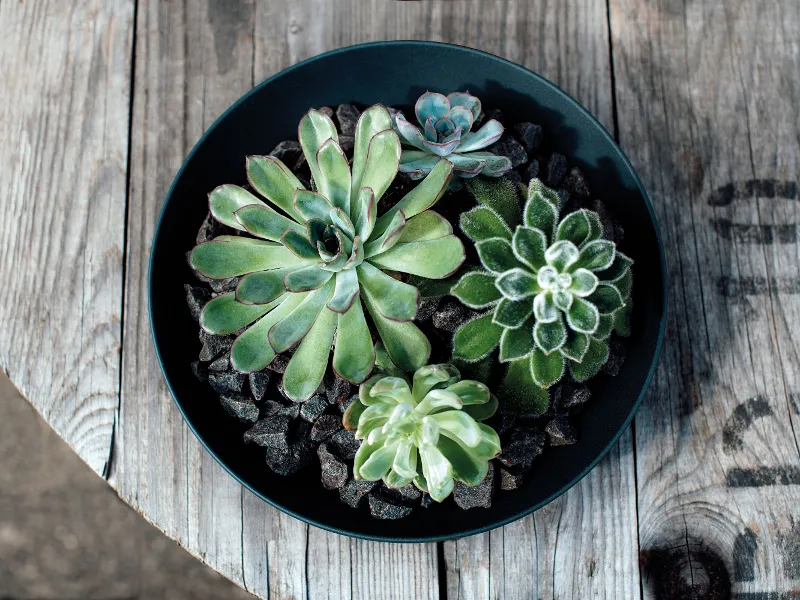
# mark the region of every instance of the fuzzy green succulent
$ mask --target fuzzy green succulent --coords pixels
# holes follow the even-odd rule
[[[415,104],[415,115],[422,129],[409,122],[401,112],[395,115],[395,128],[406,143],[415,149],[403,149],[400,170],[413,178],[423,178],[443,157],[453,164],[455,174],[463,178],[472,178],[479,174],[498,177],[510,170],[512,166],[509,158],[495,155],[487,151],[479,151],[498,140],[504,132],[504,128],[497,120],[491,119],[475,132],[470,132],[481,111],[480,99],[466,92],[452,93],[447,96],[426,91]]]
[[[297,401],[310,397],[322,381],[333,344],[333,370],[357,385],[370,375],[376,358],[372,338],[362,307],[362,300],[392,360],[409,371],[426,364],[430,351],[429,340],[413,323],[419,304],[419,291],[388,273],[403,272],[426,278],[444,278],[456,270],[464,260],[464,247],[446,220],[429,209],[445,192],[454,167],[446,161],[438,162],[423,181],[378,218],[377,205],[397,174],[401,149],[387,109],[377,104],[364,112],[357,123],[352,169],[340,146],[333,121],[322,113],[311,109],[301,120],[297,133],[317,191],[307,190],[281,161],[267,156],[247,156],[246,167],[249,185],[269,203],[236,185],[222,185],[209,194],[210,211],[218,221],[249,235],[220,236],[195,247],[189,261],[197,271],[214,280],[242,276],[235,291],[213,298],[201,313],[201,327],[216,335],[240,332],[231,349],[231,366],[244,373],[264,369],[278,354],[298,345],[285,371],[283,383],[286,394]]]
[[[512,363],[509,372],[513,377],[527,376],[541,388],[548,388],[560,380],[568,368],[574,381],[584,381],[596,375],[608,358],[608,338],[614,328],[624,334],[622,323],[630,301],[632,260],[616,249],[615,244],[604,237],[603,225],[597,213],[582,209],[560,218],[560,200],[558,195],[535,178],[530,183],[521,223],[514,228],[490,206],[482,205],[462,215],[461,228],[474,241],[483,269],[468,272],[453,287],[451,293],[468,306],[476,309],[491,308],[489,312],[462,326],[454,335],[454,356],[466,360],[480,360],[499,345],[499,361]]]
[[[423,366],[415,372],[411,383],[401,373],[376,375],[361,385],[358,399],[348,409],[344,418],[345,426],[355,431],[355,438],[363,441],[354,459],[353,472],[356,479],[375,481],[382,479],[387,486],[398,488],[413,482],[418,489],[429,493],[434,500],[441,502],[452,492],[456,480],[471,486],[479,484],[487,474],[489,461],[500,453],[500,438],[493,428],[479,422],[492,416],[497,407],[497,401],[486,386],[480,382],[461,379],[458,369],[449,364]]]

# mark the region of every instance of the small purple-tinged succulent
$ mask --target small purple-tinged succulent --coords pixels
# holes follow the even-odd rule
[[[445,96],[439,93],[427,92],[416,101],[415,112],[420,128],[409,122],[401,112],[395,114],[395,128],[404,143],[414,147],[402,151],[400,170],[415,179],[423,178],[443,158],[454,164],[454,174],[464,178],[471,178],[481,174],[497,178],[512,169],[511,159],[481,150],[497,141],[503,134],[504,128],[497,120],[491,119],[475,132],[470,131],[481,111],[481,101],[467,92],[456,92]]]

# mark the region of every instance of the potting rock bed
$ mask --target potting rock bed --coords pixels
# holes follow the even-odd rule
[[[408,516],[417,507],[427,508],[437,503],[411,484],[399,489],[388,488],[383,482],[356,481],[352,475],[352,462],[360,443],[342,424],[343,413],[356,396],[358,389],[329,369],[319,390],[305,402],[295,403],[288,399],[281,387],[281,378],[293,350],[278,355],[265,370],[245,375],[232,369],[228,356],[236,335],[216,336],[199,329],[199,359],[190,365],[196,377],[213,388],[226,412],[242,423],[243,443],[259,445],[265,453],[267,467],[286,477],[315,463],[320,470],[321,486],[327,490],[337,491],[342,502],[354,508],[366,506],[373,518],[396,519]],[[497,413],[486,422],[501,435],[502,453],[490,462],[487,477],[474,488],[457,483],[451,498],[442,505],[453,503],[462,509],[489,508],[495,493],[518,490],[535,461],[548,448],[574,444],[580,434],[569,419],[591,398],[591,387],[565,379],[551,388],[548,408],[537,416],[518,416],[503,406],[502,396]],[[505,134],[487,150],[510,159],[513,169],[504,176],[516,186],[537,177],[561,196],[565,213],[585,207],[599,214],[609,238],[619,245],[625,234],[599,200],[594,199],[579,167],[570,168],[565,156],[548,151],[541,126],[530,122],[508,123],[500,109],[487,109],[478,117],[476,128],[488,119],[496,119],[505,126]],[[447,294],[441,281],[429,286],[420,285],[421,301],[415,322],[432,343],[431,363],[450,362],[453,332],[478,314]],[[235,289],[239,278],[211,280],[195,272],[196,280],[185,285],[187,306],[197,322],[203,307],[212,298]],[[478,262],[471,242],[461,234],[458,224],[460,214],[476,204],[465,186],[455,186],[437,204],[434,210],[449,220],[467,248],[467,265]],[[339,142],[348,159],[352,161],[355,127],[361,111],[355,105],[343,104],[333,109],[325,107],[319,110],[332,117],[340,133]],[[315,189],[299,142],[288,140],[278,143],[269,154],[283,161],[308,189]],[[391,207],[417,184],[400,173],[379,203],[379,215]],[[483,381],[490,387],[505,367],[495,360],[488,371],[478,372],[476,365],[455,363],[465,376]],[[240,232],[215,221],[209,214],[197,233],[198,244],[220,235],[240,235]],[[625,341],[611,336],[609,358],[602,370],[616,376],[625,358]]]

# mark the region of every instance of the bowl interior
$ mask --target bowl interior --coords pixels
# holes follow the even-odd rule
[[[368,44],[329,53],[292,67],[258,86],[233,106],[201,139],[181,169],[169,193],[154,240],[151,259],[150,303],[153,333],[162,368],[175,399],[188,422],[205,446],[238,479],[260,497],[297,517],[337,532],[394,541],[418,541],[449,538],[478,532],[519,518],[553,499],[580,479],[613,444],[628,424],[650,378],[660,345],[665,310],[664,253],[653,211],[630,164],[599,123],[562,91],[532,72],[491,55],[459,47],[432,43],[401,42]],[[625,228],[625,238],[620,247],[635,260],[633,334],[627,344],[627,358],[618,377],[599,376],[592,383],[593,397],[575,422],[580,438],[574,446],[548,449],[535,463],[521,491],[496,493],[491,508],[462,511],[452,505],[415,510],[410,517],[397,521],[372,520],[365,508],[354,510],[340,503],[337,492],[324,491],[319,482],[319,470],[316,464],[289,478],[274,475],[265,465],[262,450],[242,443],[243,426],[225,413],[212,390],[194,378],[189,367],[198,355],[197,327],[186,307],[182,284],[193,281],[185,257],[206,214],[208,192],[220,184],[244,182],[244,155],[268,153],[281,139],[296,139],[296,126],[307,108],[352,103],[412,104],[426,89],[446,92],[466,89],[481,98],[484,106],[502,108],[509,122],[532,121],[544,127],[545,145],[584,170],[594,195],[603,200]]]

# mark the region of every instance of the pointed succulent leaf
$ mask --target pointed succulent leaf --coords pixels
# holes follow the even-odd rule
[[[628,337],[631,335],[630,326],[630,321],[632,309],[632,304],[629,300],[625,307],[615,312],[613,316],[613,331],[618,335],[622,337]]]
[[[372,317],[379,335],[391,360],[400,368],[407,371],[411,371],[421,367],[427,362],[431,351],[430,343],[427,338],[418,327],[411,322],[403,322],[393,321],[387,318],[378,310],[376,301],[371,296],[368,291],[364,291],[362,297],[369,312]]]
[[[436,446],[427,445],[420,448],[420,457],[429,493],[434,501],[441,502],[451,494],[454,486],[453,473],[452,465]]]
[[[392,471],[406,480],[410,480],[417,476],[418,452],[416,446],[407,441],[399,444],[392,466]],[[397,487],[402,487],[402,485],[398,485]]]
[[[579,268],[584,268],[594,272],[606,270],[612,265],[615,257],[615,246],[613,242],[606,240],[595,240],[585,245],[581,251],[579,257],[572,265],[572,270]]]
[[[452,163],[454,168],[454,172],[458,174],[461,178],[468,179],[473,178],[480,174],[486,166],[487,162],[485,158],[478,157],[474,157],[468,154],[452,153],[446,157],[448,161]]]
[[[364,463],[359,469],[359,473],[362,478],[367,481],[377,481],[385,477],[391,468],[398,448],[398,442],[394,442],[383,446],[376,450]]]
[[[560,349],[561,354],[572,361],[581,362],[587,351],[589,346],[589,335],[572,331],[569,330],[567,340]]]
[[[560,241],[564,240],[572,242],[575,246],[580,247],[588,240],[593,231],[592,223],[589,216],[596,213],[583,209],[571,213],[564,217],[559,224],[556,233],[556,240]]]
[[[366,289],[374,300],[377,308],[385,317],[398,321],[410,321],[414,319],[418,310],[420,299],[419,291],[413,286],[391,277],[368,263],[364,263],[357,268],[358,278],[358,283]]]
[[[385,212],[377,221],[374,228],[373,237],[383,234],[392,222],[398,212],[402,211],[406,219],[410,219],[435,205],[445,192],[452,176],[453,165],[447,161],[436,159],[424,180],[408,193],[396,204]]]
[[[240,279],[236,289],[236,300],[241,303],[246,304],[267,304],[285,293],[284,277],[291,271],[301,267],[288,267],[284,268],[257,272],[246,275]]]
[[[376,224],[377,210],[377,204],[373,190],[367,187],[362,187],[356,203],[361,206],[357,213],[359,217],[355,223],[356,234],[364,241],[369,239]]]
[[[365,164],[358,186],[373,189],[377,203],[380,200],[397,174],[400,162],[401,150],[399,138],[392,129],[376,133],[370,142]]]
[[[273,325],[282,319],[298,306],[305,297],[305,293],[298,294],[286,294],[278,305],[250,327],[235,340],[231,350],[231,364],[235,370],[245,373],[261,371],[273,361],[276,355],[269,343],[268,334]]]
[[[507,179],[491,180],[482,178],[467,181],[467,187],[477,203],[492,209],[502,218],[512,230],[520,222],[520,208],[515,184]]]
[[[450,101],[447,97],[441,94],[432,92],[427,92],[419,97],[415,105],[415,114],[417,119],[421,124],[425,123],[429,116],[433,116],[436,121],[445,117],[451,108]]]
[[[343,416],[342,422],[345,429],[354,433],[357,430],[360,418],[367,407],[359,400],[357,400],[350,403]]]
[[[576,381],[581,382],[585,381],[597,375],[608,359],[608,347],[606,343],[590,337],[589,346],[581,362],[580,363],[571,361],[569,363],[570,371],[572,376]]]
[[[320,385],[327,369],[328,359],[338,320],[336,313],[323,308],[310,329],[303,339],[287,365],[283,378],[283,387],[287,396],[294,401],[302,401],[311,397]]]
[[[451,111],[456,107],[462,106],[470,110],[473,121],[477,120],[481,111],[481,103],[478,98],[466,92],[454,92],[447,95],[451,107]]]
[[[465,235],[475,242],[493,238],[504,238],[508,240],[512,239],[512,233],[510,229],[503,219],[493,210],[485,206],[477,206],[469,211],[462,213],[460,217],[460,226]]]
[[[567,312],[571,307],[573,300],[573,296],[570,292],[561,290],[557,290],[552,292],[552,297],[556,307],[562,311]]]
[[[209,208],[211,213],[216,220],[230,227],[240,230],[245,230],[235,217],[234,213],[239,209],[248,205],[258,205],[265,206],[263,202],[255,196],[246,190],[236,185],[226,184],[215,188],[209,195]]]
[[[488,462],[475,457],[471,448],[466,447],[446,434],[444,438],[440,440],[438,447],[451,465],[453,470],[453,478],[470,486],[476,486],[485,478],[488,471]]]
[[[613,284],[619,291],[626,304],[631,296],[632,282],[632,274],[630,270],[627,270],[621,277],[609,283]]]
[[[253,272],[295,265],[302,263],[302,259],[298,258],[284,247],[274,243],[246,238],[236,238],[220,242],[219,238],[203,243],[195,247],[191,254],[190,261],[192,267],[207,277],[214,279],[223,279],[247,274]]]
[[[468,132],[471,128],[474,121],[474,117],[470,108],[462,106],[453,106],[450,111],[448,117],[453,124],[456,130],[461,129],[463,133]]]
[[[489,400],[483,404],[479,404],[465,405],[463,409],[468,414],[477,421],[482,421],[491,418],[497,411],[499,404],[498,400],[494,395],[490,395]],[[498,449],[499,447],[499,439],[498,441]]]
[[[577,268],[572,274],[572,283],[569,289],[574,294],[581,297],[586,297],[593,293],[597,287],[598,283],[598,279],[596,275],[587,269],[583,268]]]
[[[523,325],[515,329],[504,329],[500,342],[499,360],[502,362],[507,362],[519,359],[528,355],[533,349],[535,345],[533,337],[533,329],[534,323],[532,319],[528,319]]]
[[[289,315],[273,326],[269,333],[270,346],[277,352],[283,352],[304,338],[325,306],[334,288],[334,282],[331,278],[326,284],[310,293],[304,299]]]
[[[577,261],[581,251],[570,241],[557,241],[548,248],[545,253],[545,259],[549,265],[555,268],[559,273],[565,270]]]
[[[406,220],[403,211],[395,212],[387,227],[381,234],[376,237],[376,231],[373,229],[373,239],[365,244],[365,255],[367,259],[386,251],[393,247],[399,240],[402,232],[406,225]]]
[[[514,268],[507,271],[498,277],[495,283],[505,298],[512,300],[521,300],[539,293],[541,289],[538,284],[536,276],[521,268]]]
[[[337,228],[352,240],[355,236],[355,227],[345,212],[341,208],[335,207],[329,211],[329,219],[333,226]]]
[[[471,152],[476,150],[480,150],[487,147],[500,139],[504,132],[504,128],[497,120],[491,119],[484,124],[480,129],[475,132],[471,132],[463,135],[459,151],[461,153]]]
[[[318,243],[325,240],[325,233],[328,229],[329,225],[326,221],[319,218],[311,218],[306,223],[306,230],[307,236],[312,245],[319,248]],[[329,213],[327,213],[329,217]]]
[[[306,229],[296,222],[280,214],[264,204],[254,204],[239,208],[234,214],[234,218],[242,229],[253,235],[266,240],[279,241],[283,233],[288,230],[302,232]]]
[[[438,239],[408,243],[398,243],[386,251],[369,259],[372,264],[381,268],[393,270],[432,279],[443,279],[454,273],[465,260],[465,249],[460,239],[454,235],[449,235]]]
[[[573,297],[572,305],[567,313],[567,322],[570,328],[575,331],[589,334],[593,334],[596,330],[599,324],[599,312],[596,306],[579,297]]]
[[[563,318],[559,317],[555,321],[549,322],[537,322],[534,327],[533,334],[537,348],[541,350],[546,354],[550,354],[564,345],[567,339],[567,329],[564,324]]]
[[[530,299],[516,300],[511,300],[507,298],[502,298],[495,308],[493,316],[493,322],[503,327],[512,329],[520,327],[531,315],[533,311],[533,304]]]
[[[597,330],[592,335],[592,337],[601,340],[606,340],[614,329],[616,315],[625,309],[622,309],[613,314],[602,314],[601,313]]]
[[[512,166],[511,160],[507,157],[494,155],[493,153],[486,151],[478,151],[460,155],[466,157],[473,159],[479,159],[486,162],[480,173],[485,176],[492,177],[499,177],[511,170]]]
[[[315,192],[307,190],[296,190],[294,198],[293,205],[297,213],[306,221],[316,220],[317,221],[329,222],[330,216],[330,211],[333,207],[327,197]]]
[[[295,212],[293,205],[294,194],[297,189],[304,189],[303,185],[286,165],[276,158],[268,156],[248,156],[246,160],[247,179],[251,186],[260,194],[296,221],[303,222],[302,218]]]
[[[286,290],[292,292],[304,292],[314,290],[325,284],[334,275],[329,271],[325,270],[314,264],[305,267],[287,272],[284,278],[284,282]]]
[[[457,395],[443,390],[433,390],[424,396],[424,398],[416,407],[414,411],[421,415],[427,415],[436,413],[444,410],[451,409],[459,410],[463,407],[463,403]]]
[[[458,146],[460,142],[459,138],[446,142],[434,142],[426,140],[422,143],[425,149],[437,156],[444,157],[450,156]]]
[[[298,139],[311,172],[312,177],[318,188],[322,177],[317,160],[317,152],[330,138],[338,144],[338,134],[331,118],[319,111],[312,109],[302,117],[298,127]]]
[[[530,355],[524,358],[510,362],[508,369],[501,383],[499,391],[504,402],[504,408],[513,413],[525,416],[540,416],[548,410],[549,404],[549,393],[533,380]]]
[[[380,132],[392,129],[392,119],[387,109],[380,105],[374,105],[362,113],[357,123],[355,135],[354,149],[352,165],[351,190],[351,219],[354,223],[358,222],[361,207],[357,200],[361,189],[367,187],[362,181],[367,163],[367,159],[370,147],[370,143],[374,136]]]
[[[291,230],[284,233],[280,240],[283,245],[289,252],[300,260],[305,261],[315,260],[319,259],[319,254],[318,250],[308,237],[302,233]]]
[[[437,137],[441,139],[445,139],[453,135],[456,130],[456,126],[450,118],[449,112],[448,115],[444,117],[437,120],[434,127],[437,133]]]
[[[374,398],[379,398],[385,401],[389,400],[397,404],[404,403],[413,403],[412,393],[407,381],[400,377],[383,377],[371,385],[370,396]]]
[[[550,242],[554,235],[558,217],[558,198],[553,191],[547,188],[537,179],[532,179],[529,186],[528,198],[524,210],[524,222],[527,227],[535,228],[545,233]]]
[[[469,362],[479,361],[490,353],[499,343],[503,328],[492,321],[494,313],[490,312],[464,324],[455,332],[453,341],[454,347],[453,356]]]
[[[273,308],[274,304],[256,305],[249,305],[236,302],[234,292],[229,292],[213,299],[204,306],[200,316],[200,324],[203,329],[215,335],[227,335],[235,332],[255,321]]]
[[[602,271],[598,275],[598,277],[606,281],[616,281],[630,271],[630,268],[634,261],[621,252],[615,250],[615,254],[613,262],[610,267]]]
[[[424,138],[428,140],[435,141],[438,137],[435,125],[436,121],[435,117],[431,114],[425,121],[423,129],[424,134]],[[398,130],[402,136],[403,134],[403,129],[398,121]]]
[[[342,252],[339,252],[331,258],[320,263],[318,263],[318,266],[323,269],[334,273],[338,273],[343,270],[349,260],[346,254]]]
[[[353,467],[353,477],[357,480],[363,480],[360,471],[365,462],[378,450],[383,447],[383,440],[376,440],[371,443],[366,441],[361,444],[354,458]]]
[[[428,210],[412,218],[407,220],[406,226],[402,231],[397,243],[406,243],[435,240],[452,234],[453,230],[448,220],[443,217],[434,211]]]
[[[403,150],[403,160],[399,166],[399,171],[407,175],[413,180],[418,180],[423,178],[429,174],[442,159],[440,157],[417,151],[409,151]]]
[[[477,423],[474,419],[464,412],[459,410],[447,410],[430,415],[437,423],[441,431],[446,431],[450,433],[452,438],[458,439],[469,447],[475,447],[481,441],[482,435]]]
[[[364,246],[359,236],[356,236],[353,241],[353,246],[350,257],[342,268],[343,270],[354,269],[363,263],[365,258],[365,253]]]
[[[329,309],[337,313],[344,313],[348,311],[355,301],[358,295],[358,278],[354,269],[340,270],[336,275],[334,293],[327,305]]]
[[[511,269],[525,267],[515,256],[510,242],[503,238],[492,238],[476,243],[476,249],[480,259],[485,268],[494,273],[501,274]]]
[[[534,315],[537,321],[546,322],[544,323],[556,321],[559,317],[559,311],[555,304],[552,292],[545,291],[538,294],[534,299],[533,305],[534,311]]]
[[[514,255],[522,262],[535,271],[537,271],[547,263],[545,255],[547,238],[541,230],[522,226],[517,226],[513,236],[512,244]]]
[[[454,394],[460,399],[464,406],[488,403],[491,395],[487,386],[480,382],[472,380],[462,380],[449,385],[446,389],[447,392]]]
[[[343,210],[349,217],[350,211],[351,177],[350,167],[342,149],[336,141],[329,139],[318,149],[316,157],[320,178],[317,182],[317,187],[321,194],[327,198],[333,206]]]
[[[624,306],[624,300],[618,289],[614,285],[601,283],[592,295],[587,298],[587,301],[596,306],[600,314],[610,314]]]
[[[457,368],[449,364],[438,364],[436,365],[427,365],[415,371],[413,378],[413,383],[412,390],[414,399],[418,402],[424,399],[427,394],[435,388],[441,388],[446,387],[460,379],[460,374]]]
[[[450,293],[467,306],[474,309],[481,309],[493,306],[501,299],[502,295],[495,284],[496,276],[490,273],[483,271],[473,271],[465,274],[452,289]]]
[[[563,377],[566,365],[564,357],[558,352],[552,352],[549,355],[537,348],[531,353],[530,360],[530,368],[532,377],[534,382],[543,389],[549,388],[556,383]]]
[[[361,302],[354,302],[347,312],[339,315],[337,334],[332,363],[334,371],[341,377],[357,385],[364,381],[372,371],[375,363],[375,349],[372,342],[372,338],[363,313]]]

